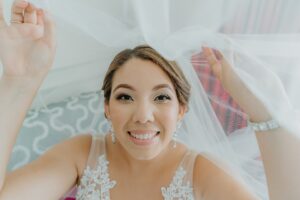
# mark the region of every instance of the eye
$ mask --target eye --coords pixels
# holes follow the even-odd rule
[[[117,96],[116,99],[122,101],[128,101],[133,100],[131,96],[126,94],[121,94]]]
[[[164,102],[168,100],[172,100],[171,99],[168,95],[163,94],[158,96],[154,99],[160,102]]]

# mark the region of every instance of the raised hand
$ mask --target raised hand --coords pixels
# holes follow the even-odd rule
[[[214,50],[208,47],[203,47],[203,52],[212,70],[214,75],[220,80],[224,89],[230,93],[234,92],[232,87],[235,87],[237,83],[238,84],[242,84],[241,80],[239,78],[232,68],[232,67],[228,62],[223,56],[222,53],[217,50]]]
[[[53,62],[55,51],[55,44],[54,23],[47,13],[41,9],[36,8],[34,5],[24,0],[16,0],[13,4],[11,14],[11,25],[6,24],[3,14],[3,0],[0,0],[0,59],[4,67],[3,76],[14,78],[22,78],[43,79],[47,74]]]
[[[203,52],[214,74],[220,81],[225,90],[228,92],[239,105],[249,116],[251,121],[257,122],[269,120],[271,117],[267,109],[261,101],[247,88],[245,84],[236,73],[230,64],[218,50],[214,50],[208,47],[203,47]]]

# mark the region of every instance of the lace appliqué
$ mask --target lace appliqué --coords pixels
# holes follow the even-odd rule
[[[186,173],[186,171],[182,168],[184,167],[180,167],[176,172],[171,183],[168,188],[162,187],[161,189],[164,200],[194,200],[193,195],[193,190],[191,186],[190,185],[189,180],[186,184],[185,186],[183,183],[183,179]]]
[[[113,188],[116,184],[116,181],[110,181],[109,176],[108,170],[108,166],[109,162],[106,160],[105,155],[103,155],[98,158],[97,168],[93,170],[88,166],[84,171],[83,177],[81,179],[81,183],[79,187],[78,186],[78,191],[76,197],[76,199],[81,200],[109,200],[110,198],[109,190]]]

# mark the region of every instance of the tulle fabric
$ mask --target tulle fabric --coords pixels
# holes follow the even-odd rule
[[[125,48],[131,48],[141,44],[149,44],[168,59],[177,61],[187,77],[191,84],[192,88],[189,112],[185,116],[179,136],[181,141],[199,152],[207,152],[210,159],[236,177],[258,196],[262,199],[268,199],[268,193],[261,160],[254,133],[246,124],[247,114],[242,111],[224,90],[207,67],[204,59],[198,59],[199,63],[193,63],[193,58],[197,55],[201,57],[201,46],[207,46],[220,50],[246,85],[266,106],[274,119],[278,121],[280,125],[299,138],[300,130],[300,94],[299,90],[300,62],[300,34],[298,34],[300,26],[295,20],[289,20],[299,18],[300,2],[295,0],[282,1],[258,0],[189,0],[185,1],[175,0],[154,0],[150,1],[136,0],[91,0],[65,1],[52,0],[48,1],[33,1],[46,8],[54,15],[58,30],[58,56],[54,67],[41,89],[33,105],[34,109],[45,106],[51,103],[60,101],[69,96],[77,95],[84,92],[99,91],[106,70],[114,55]],[[103,102],[102,101],[91,125],[91,130],[97,131],[98,119]],[[213,82],[218,85],[216,92],[204,83]],[[196,74],[195,69],[200,71],[200,78]],[[87,48],[84,43],[90,44],[91,50]],[[80,47],[86,47],[84,52]]]

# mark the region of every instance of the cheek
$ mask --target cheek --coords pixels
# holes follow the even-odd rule
[[[117,104],[112,103],[110,107],[111,117],[112,120],[114,124],[114,127],[117,129],[125,124],[128,119],[130,115],[130,112],[127,107],[123,105]]]
[[[173,108],[175,107],[173,105],[173,107],[171,106],[167,106],[169,107],[161,108],[159,109],[160,115],[166,119],[167,120],[174,120],[176,121],[178,110]]]
[[[153,110],[149,110],[149,112],[153,112],[154,117],[155,121],[151,123],[153,123],[158,124],[168,132],[173,132],[176,126],[178,114],[178,105],[174,103],[170,103],[168,104],[161,104],[155,105],[153,106]],[[112,102],[110,108],[111,113],[111,118],[114,123],[114,126],[116,130],[124,128],[124,125],[125,127],[127,123],[130,123],[130,119],[134,113],[135,108],[133,106],[120,104],[118,103]]]
[[[166,130],[167,131],[173,132],[175,127],[176,127],[177,120],[178,114],[178,109],[175,108],[177,108],[176,105],[166,105],[168,106],[164,106],[159,109],[158,110],[159,114],[157,114],[157,117],[160,122],[164,127]]]

